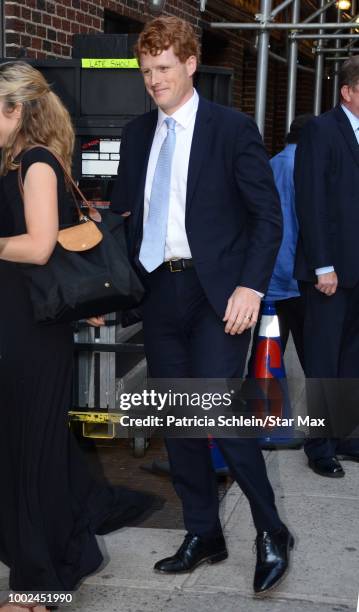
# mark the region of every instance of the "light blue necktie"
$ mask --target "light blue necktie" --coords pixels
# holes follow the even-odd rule
[[[161,147],[156,166],[151,191],[148,216],[143,231],[143,238],[140,250],[139,259],[142,264],[147,271],[151,272],[163,263],[164,257],[167,228],[170,193],[171,170],[173,157],[176,141],[176,135],[175,131],[176,121],[172,118],[166,118],[165,122],[167,126],[167,135]]]

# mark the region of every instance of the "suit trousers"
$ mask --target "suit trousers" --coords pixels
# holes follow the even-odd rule
[[[359,439],[352,437],[338,437],[338,432],[347,430],[347,435],[356,427],[355,419],[351,415],[353,411],[357,412],[357,401],[353,394],[359,382],[345,379],[359,379],[359,284],[349,289],[339,287],[334,295],[329,297],[318,291],[313,284],[304,282],[299,284],[305,305],[304,339],[305,371],[308,381],[307,393],[309,410],[312,416],[326,417],[332,423],[332,437],[309,439],[305,445],[305,451],[309,458],[314,460],[359,449]],[[321,379],[316,382],[309,379]]]
[[[144,341],[150,376],[154,378],[210,378],[225,379],[242,377],[250,339],[250,331],[232,337],[224,332],[224,324],[209,303],[194,268],[173,274],[162,266],[148,276],[149,289],[144,302]],[[174,487],[182,502],[185,527],[188,532],[207,538],[216,537],[221,531],[217,485],[207,438],[167,438],[166,443]],[[257,531],[274,531],[282,526],[275,504],[274,494],[267,475],[265,463],[257,439],[225,438],[216,438],[217,443],[233,476],[248,499]]]

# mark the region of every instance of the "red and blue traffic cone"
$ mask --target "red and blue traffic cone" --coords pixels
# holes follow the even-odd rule
[[[270,302],[264,302],[261,316],[259,334],[256,342],[253,369],[251,376],[256,379],[259,389],[259,396],[251,402],[254,415],[263,419],[267,416],[276,417],[283,423],[283,419],[287,420],[291,419],[291,407],[280,336],[279,323],[274,303]],[[264,437],[260,439],[262,448],[271,448],[284,447],[288,448],[301,447],[303,440],[303,434],[295,430],[295,425],[270,425],[265,426]]]

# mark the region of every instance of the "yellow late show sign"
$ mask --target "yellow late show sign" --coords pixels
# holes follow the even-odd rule
[[[138,62],[136,58],[82,58],[82,68],[89,69],[115,69],[138,68]]]

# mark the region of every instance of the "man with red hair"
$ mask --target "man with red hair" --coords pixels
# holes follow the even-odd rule
[[[135,50],[147,91],[159,108],[127,124],[122,139],[118,181],[113,194],[113,209],[121,213],[130,212],[128,234],[130,255],[142,273],[148,290],[144,302],[144,341],[150,375],[154,378],[205,378],[228,379],[242,377],[250,338],[250,328],[256,323],[261,299],[267,288],[281,239],[281,215],[279,202],[268,160],[257,127],[248,116],[201,99],[193,87],[193,78],[199,59],[199,44],[192,27],[177,17],[160,17],[148,23],[139,37]],[[182,502],[185,525],[188,533],[176,554],[156,563],[155,570],[164,573],[189,572],[203,562],[216,563],[228,557],[218,513],[218,496],[207,438],[168,438],[166,442],[174,486]],[[234,477],[249,501],[257,533],[257,561],[254,580],[255,593],[260,595],[277,586],[287,572],[293,538],[279,517],[264,461],[257,440],[252,438],[218,438],[217,442]]]

